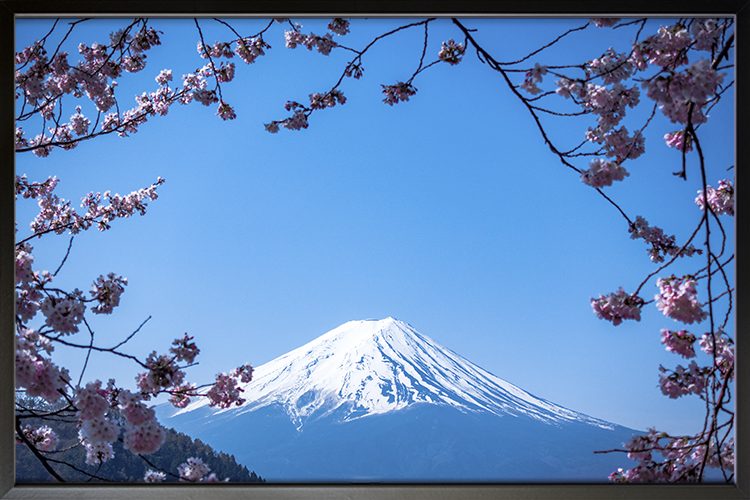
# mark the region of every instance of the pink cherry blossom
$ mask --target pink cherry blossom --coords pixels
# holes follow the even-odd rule
[[[167,478],[165,473],[148,469],[144,475],[144,482],[149,483],[160,483],[162,482]]]
[[[519,86],[531,94],[537,94],[541,92],[541,89],[536,85],[542,81],[542,80],[547,71],[546,67],[540,65],[537,62],[534,67],[525,73],[524,82]]]
[[[386,96],[382,101],[391,106],[399,102],[408,101],[410,97],[416,94],[416,88],[411,85],[411,83],[399,82],[394,85],[381,85],[383,94]]]
[[[335,89],[323,94],[318,93],[310,94],[309,98],[310,100],[310,109],[321,109],[333,107],[337,104],[342,105],[346,103],[346,98],[340,90]]]
[[[707,185],[705,198],[707,198],[709,206],[714,213],[718,215],[725,214],[734,216],[734,186],[730,180],[725,179],[719,181],[717,189]],[[699,190],[695,202],[702,211],[704,208],[704,195],[703,190]]]
[[[641,309],[644,303],[643,299],[636,295],[632,295],[619,288],[618,291],[607,295],[603,295],[598,298],[591,300],[592,309],[598,318],[610,321],[616,326],[622,323],[623,320],[633,320],[640,321],[641,315]]]
[[[224,120],[231,120],[235,119],[237,115],[232,107],[228,104],[222,101],[219,106],[217,110],[217,114]]]
[[[114,308],[118,306],[120,302],[120,297],[124,291],[124,288],[127,284],[127,279],[110,272],[105,279],[102,274],[96,279],[91,290],[91,294],[98,304],[92,308],[92,312],[99,314],[110,314]]]
[[[465,52],[465,47],[463,44],[455,42],[452,38],[441,43],[441,48],[438,54],[438,59],[451,65],[455,65],[460,62]]]
[[[647,95],[658,104],[663,114],[673,122],[686,124],[690,121],[694,125],[706,122],[707,118],[702,109],[716,92],[718,87],[724,78],[724,74],[715,70],[708,59],[702,59],[683,71],[657,76],[644,82],[643,86],[647,89]],[[692,108],[692,114],[688,118],[688,113]]]
[[[699,367],[695,361],[692,361],[687,368],[679,365],[673,370],[668,370],[660,365],[660,373],[659,382],[662,393],[673,399],[686,395],[693,394],[701,394],[704,390],[707,384],[706,376],[710,369]]]
[[[51,403],[58,401],[65,390],[70,378],[67,369],[58,367],[48,358],[39,353],[33,344],[26,342],[18,342],[20,337],[16,337],[18,345],[15,354],[15,388],[23,388],[28,396],[40,397]]]
[[[696,340],[696,336],[686,330],[673,331],[666,329],[661,329],[661,341],[663,345],[665,345],[666,350],[687,358],[695,357],[695,352],[693,346]]]
[[[594,75],[600,76],[605,84],[615,84],[624,80],[631,76],[634,70],[633,64],[629,60],[627,54],[616,52],[610,47],[603,55],[589,62],[588,67]]]
[[[640,462],[649,462],[652,458],[652,451],[659,446],[659,436],[656,430],[651,427],[646,435],[641,435],[631,438],[628,442],[624,444],[624,448],[628,450],[628,454],[627,455],[629,459]]]
[[[161,85],[167,85],[173,78],[172,69],[163,69],[155,78],[156,82]]]
[[[193,384],[184,384],[174,388],[170,391],[171,395],[169,399],[170,404],[177,408],[186,408],[191,401],[191,396],[196,396],[196,386]]]
[[[242,405],[245,401],[241,396],[243,389],[238,386],[238,377],[232,374],[219,373],[216,377],[215,382],[206,394],[210,406],[217,406],[220,408],[228,408],[234,405],[238,406]]]
[[[581,180],[586,184],[593,187],[603,187],[612,185],[614,181],[621,181],[629,174],[626,169],[617,163],[597,158],[590,161],[590,168],[581,172]]]
[[[734,347],[734,343],[730,337],[721,332],[712,336],[710,333],[704,334],[700,339],[699,344],[702,351],[709,355],[714,356],[715,352],[715,365],[719,368],[722,373],[726,374],[733,370],[735,360]]]
[[[307,35],[295,30],[285,32],[286,47],[293,49],[300,45],[304,46],[309,50],[316,48],[318,52],[324,55],[329,55],[332,49],[338,46],[333,40],[331,34],[327,32],[324,36],[319,36],[313,33]]]
[[[52,428],[46,425],[35,427],[26,424],[22,429],[24,437],[34,446],[41,451],[48,452],[53,451],[57,448],[59,440],[57,435]]]
[[[78,136],[85,135],[88,133],[88,129],[90,125],[90,120],[81,113],[81,108],[79,105],[76,109],[76,113],[71,116],[69,125],[71,130]]]
[[[177,361],[184,361],[187,363],[193,363],[200,351],[194,341],[193,343],[194,338],[186,333],[182,337],[176,339],[172,342],[172,346],[169,351],[174,355]]]
[[[692,20],[691,32],[694,38],[694,48],[698,50],[709,51],[714,50],[717,46],[722,30],[716,19],[708,18],[697,18]]]
[[[154,453],[160,449],[166,439],[166,431],[154,419],[150,419],[139,425],[134,425],[130,423],[126,423],[123,435],[123,444],[125,449],[137,454],[150,454]]]
[[[196,482],[202,481],[210,472],[210,467],[203,462],[200,458],[194,457],[189,457],[186,461],[178,466],[178,474],[183,481]]]
[[[327,26],[328,30],[338,35],[343,36],[349,33],[350,29],[350,24],[348,20],[341,18],[333,18]]]
[[[118,438],[120,429],[113,421],[105,417],[98,417],[83,420],[81,424],[79,433],[82,440],[93,444],[105,442],[112,443]]]
[[[136,382],[139,388],[144,395],[156,395],[163,389],[179,386],[183,381],[186,373],[176,364],[174,356],[159,355],[154,351],[148,355],[145,363],[149,371],[141,373],[136,376]]]
[[[93,466],[97,466],[114,458],[114,451],[110,442],[102,442],[92,443],[84,441],[83,445],[86,451],[86,458],[85,460],[86,464]]]
[[[84,388],[77,390],[75,397],[74,402],[79,411],[78,415],[79,419],[83,421],[92,419],[101,418],[106,414],[110,407],[108,400],[105,396],[106,392],[101,386],[101,380],[88,383]]]
[[[656,34],[646,39],[635,46],[631,59],[635,65],[641,69],[645,69],[645,64],[652,64],[663,67],[674,68],[687,62],[686,50],[692,41],[690,35],[683,25],[679,24],[669,26],[663,26],[659,28]]]
[[[44,298],[40,304],[40,309],[46,320],[45,324],[49,326],[56,332],[63,334],[70,334],[78,332],[80,323],[83,321],[83,317],[86,307],[82,291],[76,289],[71,293],[62,297],[57,297],[50,295]]]
[[[231,372],[231,375],[239,379],[241,383],[248,383],[252,381],[254,371],[253,367],[249,364],[245,364],[238,367]]]
[[[666,316],[687,324],[702,322],[707,316],[697,298],[696,282],[693,276],[687,275],[680,278],[673,275],[666,278],[661,278],[656,281],[659,288],[659,292],[655,297],[657,308]]]
[[[651,261],[658,263],[663,262],[666,256],[690,256],[703,253],[700,249],[695,248],[692,244],[687,246],[683,249],[676,244],[676,237],[672,235],[666,235],[662,229],[656,226],[650,226],[647,220],[641,216],[637,216],[636,219],[628,229],[632,239],[642,239],[650,245],[648,252]]]
[[[272,47],[264,41],[260,36],[256,38],[244,38],[237,41],[234,51],[246,64],[251,64],[255,62],[257,58],[265,55],[265,50]]]
[[[20,195],[24,198],[37,198],[47,196],[49,196],[56,187],[59,181],[58,177],[48,177],[45,181],[39,182],[29,182],[26,175],[22,175],[20,176],[16,176],[15,185],[16,189],[15,190],[16,196]]]
[[[117,400],[121,414],[130,425],[142,425],[151,420],[155,420],[155,413],[153,409],[148,407],[143,403],[143,399],[141,395],[133,393],[127,390],[122,390],[118,392]]]
[[[686,151],[684,152],[693,151],[692,142],[689,135],[687,138],[685,132],[681,130],[670,133],[664,135],[665,142],[668,147],[674,148],[680,151]]]
[[[15,284],[26,286],[34,279],[34,273],[32,267],[34,259],[32,252],[33,248],[27,243],[19,245],[15,247]]]

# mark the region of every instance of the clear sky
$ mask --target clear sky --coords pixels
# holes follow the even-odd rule
[[[196,337],[202,352],[190,378],[199,384],[242,363],[262,364],[348,320],[394,316],[492,372],[541,397],[600,418],[641,429],[654,425],[672,432],[695,432],[702,421],[702,404],[696,399],[668,400],[658,389],[657,365],[674,366],[682,359],[662,350],[658,330],[677,325],[649,305],[640,321],[614,326],[593,316],[588,299],[623,286],[631,291],[653,267],[642,241],[630,240],[624,220],[547,150],[528,113],[498,77],[469,52],[459,66],[438,65],[416,79],[417,95],[393,108],[382,103],[381,85],[408,79],[418,62],[422,45],[422,28],[408,30],[374,47],[364,60],[365,77],[343,82],[347,105],[314,114],[308,131],[267,134],[262,123],[285,117],[284,102],[328,89],[336,81],[349,54],[321,55],[303,48],[285,49],[281,24],[266,35],[273,48],[253,65],[238,64],[234,82],[224,85],[224,97],[236,110],[238,119],[224,123],[210,106],[174,106],[167,117],[155,117],[130,138],[104,137],[40,159],[28,153],[16,156],[16,171],[38,181],[52,174],[61,178],[57,194],[76,201],[90,190],[126,193],[164,177],[167,181],[146,216],[117,221],[109,232],[79,234],[58,283],[87,290],[98,274],[113,271],[130,279],[120,307],[112,316],[92,318],[100,345],[116,344],[150,314],[154,318],[128,346],[135,355],[166,351],[172,339],[187,331]],[[680,155],[663,144],[663,133],[677,129],[659,114],[647,133],[647,155],[627,164],[631,177],[607,190],[632,216],[639,214],[685,241],[701,215],[693,202],[699,184],[696,165],[691,161],[687,183],[671,175],[679,169]],[[191,20],[156,20],[164,44],[150,51],[145,71],[119,79],[119,99],[156,88],[154,77],[162,68],[172,68],[177,79],[203,64],[195,49],[198,38]],[[474,19],[466,24],[479,28],[478,39],[500,60],[516,59],[584,21],[575,19]],[[624,50],[634,34],[632,27],[615,30],[590,28],[530,61],[544,64],[579,63],[597,56],[611,46]],[[732,174],[725,169],[734,163],[734,97],[731,89],[701,131],[710,162],[709,183]],[[593,119],[576,120],[544,117],[547,128],[562,147],[576,145]],[[134,365],[95,353],[88,374],[132,383]],[[123,21],[100,20],[79,25],[66,49],[75,55],[77,42],[108,42],[108,33]],[[36,267],[54,269],[64,254],[68,236],[56,236],[35,242]],[[356,47],[396,25],[396,19],[355,20],[345,42]],[[22,48],[48,31],[52,20],[24,19],[17,21],[17,46]],[[435,57],[442,39],[462,37],[446,19],[432,29],[428,61]],[[231,34],[215,21],[201,21],[207,42],[230,39]],[[21,235],[37,208],[24,200],[16,208]],[[232,22],[241,34],[255,34],[266,21],[245,19]],[[625,122],[630,131],[639,127],[651,108],[644,102]],[[302,18],[303,31],[323,32],[324,21]],[[78,355],[58,348],[59,359],[77,367]],[[642,292],[649,299],[657,289],[652,282]],[[695,260],[679,272],[703,266]],[[668,20],[654,20],[646,32]],[[74,112],[69,99],[64,117]]]

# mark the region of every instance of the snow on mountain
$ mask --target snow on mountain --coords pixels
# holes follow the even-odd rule
[[[417,403],[453,408],[465,413],[493,414],[499,416],[528,417],[537,421],[554,425],[572,422],[582,423],[609,430],[613,428],[612,424],[578,413],[537,397],[483,369],[417,331],[405,322],[389,317],[381,320],[361,320],[347,322],[304,345],[256,368],[253,381],[244,386],[245,405],[224,410],[211,410],[215,413],[233,413],[238,415],[267,407],[282,407],[299,431],[309,419],[337,415],[342,422],[401,410]],[[206,399],[202,398],[172,416],[185,415],[200,409],[205,413]]]

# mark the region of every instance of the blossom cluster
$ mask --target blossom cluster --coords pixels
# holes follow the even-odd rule
[[[688,152],[693,150],[692,142],[690,136],[686,134],[683,130],[672,132],[664,135],[665,142],[668,147],[674,148],[679,151]]]
[[[693,46],[696,50],[707,51],[711,51],[716,49],[722,32],[722,27],[716,19],[710,18],[697,18],[692,20],[691,31],[694,41]]]
[[[713,212],[717,215],[725,214],[734,216],[734,187],[731,181],[725,179],[719,181],[717,189],[707,185],[705,196],[703,190],[699,190],[695,202],[702,211],[704,208],[704,200],[708,200],[708,205]]]
[[[147,407],[143,402],[142,396],[126,390],[120,390],[117,397],[121,414],[125,419],[123,438],[124,448],[136,454],[149,454],[154,453],[160,449],[166,438],[166,432],[157,422],[153,408]]]
[[[608,82],[614,82],[612,86],[600,85],[582,80],[577,80],[564,77],[558,80],[556,93],[565,98],[573,99],[586,112],[597,116],[597,125],[587,131],[586,137],[588,141],[602,145],[606,156],[614,158],[618,164],[627,159],[635,159],[644,153],[643,135],[639,131],[630,136],[626,127],[615,128],[626,116],[627,108],[634,108],[640,101],[640,93],[637,87],[626,87],[616,79],[625,76],[620,70],[628,67],[621,65],[616,72],[611,69],[606,73]],[[597,63],[597,59],[588,64],[604,71],[604,67],[612,65],[608,62]]]
[[[244,389],[239,385],[248,383],[252,380],[253,368],[249,365],[243,365],[228,373],[219,373],[216,377],[215,382],[206,394],[210,406],[216,406],[220,408],[228,408],[234,405],[239,406],[246,401],[240,396]]]
[[[618,291],[595,298],[591,298],[591,305],[594,312],[598,318],[610,321],[616,326],[620,324],[625,320],[633,320],[640,321],[641,315],[641,310],[644,304],[644,300],[636,295],[627,293],[620,287]]]
[[[27,199],[35,199],[40,197],[49,196],[56,187],[59,181],[58,177],[49,177],[45,181],[39,182],[29,182],[26,175],[16,176],[15,181],[15,192],[16,200],[19,195]]]
[[[166,438],[166,431],[157,423],[154,409],[146,406],[141,395],[114,387],[114,381],[110,381],[106,388],[102,388],[101,382],[97,380],[76,391],[74,402],[78,411],[80,440],[87,452],[87,463],[94,465],[105,462],[115,456],[111,444],[119,438],[121,429],[114,415],[118,414],[123,418],[122,437],[124,448],[136,454],[152,454],[160,449]]]
[[[627,128],[623,126],[603,133],[599,127],[593,129],[589,129],[586,134],[587,140],[602,145],[604,149],[604,153],[607,157],[614,158],[617,163],[621,163],[627,159],[634,159],[640,157],[645,151],[645,139],[641,131],[637,131],[631,136]]]
[[[665,345],[666,350],[687,358],[695,357],[694,344],[696,340],[696,336],[686,330],[682,330],[674,331],[666,329],[661,329],[661,341],[663,345]]]
[[[687,275],[680,278],[673,275],[666,278],[659,278],[657,281],[659,292],[655,297],[657,308],[666,316],[687,324],[702,322],[707,317],[707,313],[703,311],[702,306],[698,300],[696,287],[697,283],[693,276]]]
[[[46,271],[38,272],[34,271],[32,266],[34,259],[32,253],[33,249],[31,245],[27,243],[21,243],[16,245],[15,250],[15,274],[16,294],[15,307],[17,316],[23,321],[27,321],[34,317],[39,311],[40,304],[44,299],[42,292],[43,287],[52,280],[52,275]]]
[[[706,456],[706,466],[728,470],[732,470],[734,466],[734,440],[731,438],[722,443],[719,452],[713,440],[707,451],[704,443],[705,438],[700,436],[670,436],[663,432],[658,432],[654,429],[650,429],[646,435],[637,436],[624,444],[629,458],[637,462],[636,466],[626,470],[619,468],[609,476],[610,481],[618,483],[652,483],[697,482],[700,477],[701,464]],[[665,459],[661,462],[657,462],[657,455]]]
[[[393,85],[381,85],[383,94],[386,96],[382,101],[391,106],[399,102],[408,101],[410,97],[416,94],[416,88],[411,83],[405,82],[399,82]]]
[[[167,389],[179,387],[183,382],[185,377],[185,373],[176,362],[177,358],[173,355],[159,355],[156,351],[152,351],[147,357],[144,363],[148,371],[139,373],[136,377],[136,383],[142,394],[146,397],[155,396],[159,394],[163,389]]]
[[[581,181],[592,187],[599,188],[612,185],[614,181],[621,181],[630,174],[624,167],[617,163],[611,161],[603,160],[599,158],[595,158],[590,163],[590,168],[581,172]]]
[[[23,437],[40,451],[47,452],[54,451],[57,447],[59,442],[59,438],[53,429],[46,425],[35,427],[26,424],[22,429]]]
[[[333,40],[332,34],[328,33],[322,36],[317,35],[313,33],[308,34],[304,34],[295,29],[296,30],[290,30],[285,32],[285,37],[286,47],[293,49],[300,45],[304,46],[309,50],[316,49],[321,55],[329,55],[333,49],[339,45]]]
[[[68,64],[67,53],[59,51],[50,62],[42,43],[33,44],[16,54],[16,63],[22,65],[16,72],[17,98],[22,96],[34,109],[22,115],[19,119],[24,120],[36,114],[43,116],[46,122],[54,120],[54,126],[33,138],[25,138],[23,128],[16,129],[16,149],[33,151],[37,156],[44,157],[49,155],[53,147],[72,149],[82,139],[105,133],[114,133],[124,136],[134,133],[152,116],[167,114],[174,103],[186,104],[195,101],[207,106],[218,103],[216,115],[225,120],[234,119],[236,115],[232,106],[219,99],[216,88],[208,88],[206,77],[214,77],[217,85],[233,80],[235,69],[234,63],[222,61],[214,66],[213,58],[230,58],[235,55],[250,65],[270,47],[261,36],[239,38],[230,42],[217,42],[210,46],[198,41],[198,54],[204,58],[212,58],[212,62],[193,73],[183,75],[182,86],[169,87],[173,78],[171,69],[163,69],[155,78],[160,87],[153,92],[144,92],[135,97],[136,105],[129,109],[112,111],[117,101],[115,95],[118,77],[124,73],[142,71],[146,66],[146,51],[161,43],[158,32],[148,27],[146,21],[138,21],[126,29],[110,33],[110,45],[95,43],[91,45],[80,44],[78,50],[82,61],[75,65]],[[90,130],[91,119],[84,115],[79,105],[67,123],[61,123],[54,110],[61,106],[63,96],[68,94],[78,98],[86,96],[93,102],[98,112],[103,114],[99,130]],[[311,37],[312,44],[326,54],[336,44],[326,37]],[[140,30],[133,35],[134,28],[140,23]],[[337,24],[341,31],[344,25]]]
[[[203,462],[200,458],[194,457],[190,457],[183,463],[178,466],[178,473],[181,480],[188,482],[217,482],[219,481],[215,473],[212,473],[209,466]]]
[[[348,20],[341,18],[333,18],[327,26],[328,30],[338,35],[343,36],[349,33],[350,29],[350,23]]]
[[[642,239],[650,245],[648,252],[651,261],[657,263],[663,262],[666,256],[691,256],[695,254],[700,254],[703,252],[691,244],[681,248],[676,243],[676,237],[673,235],[666,235],[662,229],[656,226],[650,226],[647,220],[641,216],[637,216],[635,221],[630,225],[629,230],[632,239]]]
[[[634,45],[630,59],[637,68],[643,70],[650,64],[666,68],[673,69],[687,62],[687,51],[692,41],[691,37],[684,25],[678,23],[671,26],[661,26],[655,34]]]
[[[310,105],[310,109],[321,109],[333,107],[337,104],[342,105],[346,103],[346,98],[342,92],[336,88],[326,93],[314,93],[309,95]]]
[[[438,59],[449,64],[454,65],[458,64],[461,60],[465,52],[465,47],[463,44],[455,42],[452,38],[441,43],[441,48],[438,54]]]
[[[643,83],[649,97],[656,102],[663,114],[673,122],[684,124],[699,124],[707,121],[707,116],[703,113],[703,108],[716,92],[725,75],[714,69],[709,59],[702,59],[682,71],[669,73],[652,78]]]
[[[700,347],[703,352],[714,357],[714,363],[724,375],[733,371],[735,358],[734,344],[733,340],[722,331],[712,335],[708,332],[702,336],[699,342]]]
[[[543,77],[547,72],[547,68],[537,63],[536,63],[532,69],[528,70],[525,74],[523,83],[519,86],[531,94],[539,94],[541,91],[537,84],[542,83]]]
[[[265,55],[265,50],[266,50],[272,47],[264,41],[262,37],[255,37],[251,38],[242,38],[237,41],[234,52],[241,59],[247,64],[252,64],[261,56]]]
[[[91,290],[91,294],[93,298],[98,304],[92,308],[92,312],[99,314],[110,314],[114,308],[118,306],[120,302],[120,297],[124,291],[124,288],[127,284],[127,279],[110,272],[105,279],[102,274],[96,279]]]
[[[158,483],[163,482],[166,478],[166,473],[149,469],[144,473],[144,482],[149,483]]]
[[[699,367],[695,361],[691,361],[687,368],[679,365],[673,370],[669,370],[660,365],[659,369],[660,373],[659,379],[659,383],[662,393],[667,396],[674,399],[690,394],[701,394],[705,389],[708,383],[707,376],[710,372],[710,368],[704,367]]]
[[[200,351],[195,342],[193,342],[194,338],[186,333],[182,337],[176,339],[172,342],[172,346],[170,349],[170,353],[172,353],[177,361],[183,361],[187,363],[193,363]]]
[[[116,79],[125,72],[133,73],[142,70],[146,64],[146,51],[161,43],[158,32],[148,27],[146,21],[140,21],[123,30],[113,32],[107,45],[98,43],[77,45],[80,61],[74,65],[69,62],[67,52],[58,49],[50,60],[42,42],[36,42],[17,53],[15,59],[18,68],[15,74],[16,95],[34,108],[25,114],[26,119],[37,112],[47,120],[55,120],[55,126],[49,128],[50,135],[43,133],[30,140],[17,133],[16,148],[30,148],[39,156],[48,156],[53,144],[65,149],[75,147],[78,141],[73,136],[87,136],[90,120],[82,114],[79,106],[68,123],[60,123],[55,117],[55,108],[60,106],[60,99],[67,94],[77,98],[85,96],[93,103],[98,112],[105,113],[115,105],[115,95]],[[133,34],[134,29],[139,22],[140,28]]]
[[[215,59],[224,58],[229,59],[236,55],[247,64],[252,64],[260,57],[264,55],[266,50],[272,47],[259,35],[254,37],[241,37],[231,42],[222,41],[218,41],[210,46],[206,45],[200,40],[197,44],[197,50],[200,57],[204,59],[210,58]],[[234,43],[234,49],[232,49],[232,43]]]
[[[50,327],[56,332],[62,334],[71,334],[79,332],[79,326],[83,319],[86,307],[83,294],[80,290],[74,288],[73,292],[58,296],[48,295],[40,302],[40,310],[45,317],[45,324]]]
[[[604,84],[615,84],[630,77],[633,73],[634,67],[627,54],[615,52],[611,47],[601,56],[592,60],[587,64],[587,68],[595,75],[602,78]]]
[[[101,193],[89,193],[81,200],[81,206],[87,210],[81,215],[72,207],[70,202],[59,198],[53,191],[54,187],[38,196],[39,213],[32,221],[30,226],[33,233],[37,235],[52,231],[60,235],[67,230],[73,235],[90,228],[95,222],[100,231],[111,228],[110,223],[117,218],[126,218],[138,213],[144,216],[149,202],[158,199],[157,188],[165,182],[163,178],[158,178],[156,182],[148,187],[134,191],[126,195],[114,194],[108,191]]]
[[[111,415],[111,406],[107,396],[107,390],[102,388],[101,382],[97,380],[76,391],[74,403],[78,411],[79,427],[79,440],[86,450],[86,464],[95,465],[106,462],[114,457],[112,443],[117,440],[121,430]]]
[[[40,335],[37,331],[23,327],[19,325],[16,335],[15,364],[15,388],[24,390],[28,396],[40,397],[51,403],[55,402],[60,399],[70,379],[69,370],[56,366],[48,356],[54,349],[45,336]]]

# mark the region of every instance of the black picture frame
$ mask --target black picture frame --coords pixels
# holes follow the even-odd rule
[[[145,14],[154,16],[211,15],[304,16],[339,17],[371,15],[414,16],[547,16],[624,17],[636,15],[665,16],[707,15],[736,16],[736,110],[750,109],[750,65],[743,64],[750,50],[750,0],[683,0],[679,2],[644,0],[605,3],[591,0],[504,0],[497,2],[466,0],[460,3],[439,0],[405,3],[392,0],[359,0],[355,1],[325,0],[313,3],[296,0],[214,1],[137,1],[127,2],[80,0],[57,2],[46,0],[0,0],[0,89],[2,117],[0,121],[0,318],[0,498],[13,499],[184,499],[213,498],[218,500],[233,498],[262,499],[352,499],[385,500],[407,498],[417,500],[457,498],[473,499],[584,499],[603,498],[636,499],[655,498],[688,500],[709,498],[726,499],[750,499],[750,343],[745,337],[750,329],[750,294],[744,295],[748,275],[745,256],[748,252],[747,226],[741,173],[749,146],[744,140],[736,140],[736,186],[738,190],[736,209],[736,334],[736,479],[735,485],[643,485],[587,484],[409,485],[225,485],[217,486],[124,484],[120,486],[90,485],[15,485],[14,407],[14,348],[14,193],[14,91],[13,76],[14,26],[16,16],[96,15],[107,16]],[[748,113],[736,112],[736,137],[740,139],[750,130]]]

